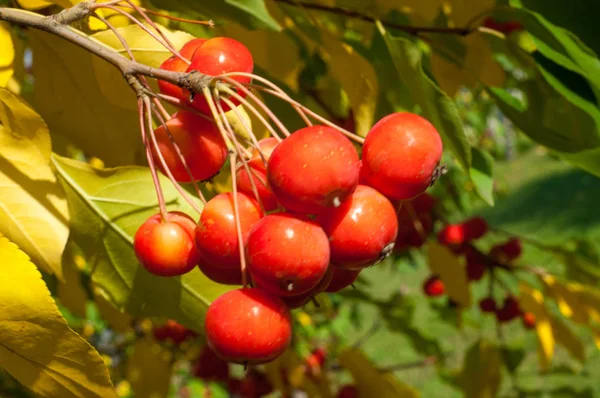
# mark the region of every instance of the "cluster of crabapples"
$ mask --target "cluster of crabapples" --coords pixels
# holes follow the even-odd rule
[[[321,292],[336,292],[351,284],[362,270],[379,262],[393,250],[399,231],[395,204],[417,197],[425,191],[436,177],[442,154],[442,141],[434,126],[424,118],[412,113],[395,113],[382,118],[366,135],[360,157],[356,147],[341,131],[327,125],[313,125],[300,129],[283,139],[270,137],[248,146],[246,158],[238,160],[233,192],[220,193],[206,203],[197,222],[186,214],[175,212],[153,215],[139,228],[134,238],[134,249],[141,264],[151,273],[162,276],[179,276],[197,267],[210,279],[221,284],[243,285],[248,277],[252,286],[229,291],[216,299],[208,308],[205,321],[207,342],[220,358],[232,363],[257,364],[271,361],[284,352],[291,342],[292,328],[290,309],[301,307]],[[208,118],[189,111],[179,111],[154,132],[161,153],[153,152],[162,173],[170,173],[177,182],[203,181],[219,173],[229,155],[227,142],[210,118],[210,107],[205,97],[197,96],[192,99],[183,89],[160,81],[160,91],[186,102]],[[185,45],[180,53],[192,59],[190,66],[172,57],[161,66],[173,71],[196,70],[211,76],[233,71],[252,72],[252,56],[242,44],[227,38],[197,39]],[[241,84],[250,82],[240,77]]]
[[[510,263],[519,258],[522,252],[522,247],[519,239],[513,238],[492,247],[487,254],[482,252],[474,245],[474,241],[483,237],[488,232],[489,226],[483,217],[474,217],[459,223],[446,225],[437,235],[438,241],[460,256],[464,256],[466,264],[466,274],[468,282],[476,282],[482,279],[486,272],[496,267],[510,269]],[[493,297],[485,297],[479,303],[480,310],[485,313],[495,314],[498,322],[505,323],[521,317],[524,326],[528,329],[535,327],[535,316],[531,313],[522,311],[516,298],[507,293],[502,304],[498,305]],[[423,289],[426,295],[432,297],[444,295],[445,291],[445,286],[438,276],[432,275],[423,283]]]

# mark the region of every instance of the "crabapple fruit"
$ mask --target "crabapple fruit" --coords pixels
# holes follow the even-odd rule
[[[482,312],[491,313],[496,312],[497,309],[495,300],[491,297],[486,297],[479,302],[479,306]]]
[[[236,40],[225,37],[216,37],[206,41],[194,53],[189,66],[185,72],[197,71],[206,75],[213,76],[217,76],[228,73],[237,72],[252,73],[254,65],[252,55],[246,46]],[[191,105],[200,111],[208,115],[212,114],[210,108],[203,95],[200,93],[194,96]],[[247,84],[251,82],[251,78],[244,76],[233,76],[230,78],[243,84]],[[230,110],[226,104],[222,104],[224,111]],[[231,98],[232,103],[239,104],[237,99]],[[238,94],[243,97],[244,93],[238,89]]]
[[[174,84],[159,79],[157,82],[159,89],[162,94],[177,98],[185,102],[189,99],[182,88]],[[165,60],[160,66],[160,69],[175,72],[185,72],[188,67],[188,64],[178,57],[174,55]],[[189,41],[180,49],[179,53],[184,59],[191,60],[196,50],[206,42],[207,39],[197,38]]]
[[[214,196],[204,207],[195,231],[195,240],[197,248],[203,261],[213,268],[234,269],[240,268],[240,254],[234,205],[234,198],[237,198],[239,214],[239,221],[241,228],[243,242],[245,246],[250,231],[263,215],[259,205],[252,197],[240,192],[235,196],[231,191]]]
[[[221,284],[230,285],[242,285],[243,282],[241,270],[240,268],[224,268],[217,265],[215,266],[208,264],[201,260],[198,266],[205,276],[213,281]]]
[[[243,165],[238,166],[236,174],[237,184],[238,190],[252,196],[254,195],[252,184],[252,180],[265,211],[272,211],[278,207],[278,203],[276,198],[267,183],[266,169],[266,165],[272,152],[279,142],[276,138],[271,137],[262,140],[258,142],[262,155],[255,149],[252,154],[251,158],[247,162],[250,174]]]
[[[431,184],[442,156],[443,146],[441,138],[437,130],[429,121],[418,115],[410,113],[400,112],[386,116],[374,125],[368,133],[363,144],[362,159],[362,175],[368,184],[391,199],[402,200],[410,199],[424,192]]]
[[[305,214],[315,214],[338,206],[354,192],[358,183],[360,167],[359,158],[355,148],[348,138],[336,130],[328,126],[316,125],[298,130],[285,139],[275,147],[268,162],[267,177],[269,186],[281,205],[290,211]]]
[[[255,226],[250,233],[247,243],[247,251],[249,263],[249,271],[256,286],[279,296],[293,296],[307,293],[319,283],[326,273],[330,259],[329,241],[323,229],[315,222],[303,216],[298,216],[287,213],[275,213],[264,217]]]
[[[242,288],[225,293],[212,302],[206,313],[205,324],[205,332],[208,344],[219,357],[229,362],[245,364],[258,364],[270,362],[280,356],[290,346],[292,335],[292,324],[291,317],[288,307],[278,298],[260,289],[254,288]]]
[[[229,363],[219,358],[211,348],[207,345],[205,345],[202,350],[201,354],[193,364],[191,373],[195,377],[208,381],[226,381],[229,377]]]
[[[443,282],[438,277],[434,275],[429,278],[425,281],[423,285],[423,289],[426,295],[430,297],[437,297],[443,295],[445,292],[445,287]]]
[[[523,324],[526,329],[531,329],[535,328],[536,324],[536,318],[534,314],[529,312],[524,312],[522,316],[522,320]]]
[[[288,306],[291,309],[299,308],[305,305],[319,294],[325,291],[328,287],[332,280],[334,271],[334,266],[329,265],[325,274],[316,286],[307,292],[299,295],[280,297]]]
[[[209,179],[218,173],[226,161],[228,154],[227,146],[216,125],[204,118],[187,111],[182,110],[174,114],[165,124],[158,127],[154,132],[160,153],[176,181],[181,182],[190,182],[194,180],[204,180]],[[153,147],[154,161],[161,171],[166,174],[157,152]],[[191,173],[191,179],[173,144],[171,137],[176,144]]]
[[[357,278],[361,270],[350,270],[333,266],[333,272],[332,279],[325,291],[329,293],[336,293],[349,286],[352,285]]]
[[[199,262],[200,256],[194,244],[193,236],[195,223],[189,216],[180,212],[167,212],[164,222],[159,214],[154,215],[147,219],[138,229],[134,237],[134,251],[142,266],[149,272],[158,276],[175,276],[182,275],[192,270]]]
[[[354,193],[338,207],[317,216],[316,220],[323,228],[329,238],[331,254],[331,263],[339,267],[350,269],[361,269],[380,261],[392,252],[398,231],[398,223],[395,210],[391,202],[376,190],[366,185],[358,185]]]

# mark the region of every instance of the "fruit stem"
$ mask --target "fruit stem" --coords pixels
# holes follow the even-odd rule
[[[223,79],[228,83],[234,86],[246,94],[246,96],[253,100],[267,115],[277,126],[280,130],[285,136],[289,136],[290,132],[276,115],[269,109],[267,105],[263,102],[253,93],[246,87],[244,85],[233,79],[228,77],[218,77],[219,79]],[[225,85],[222,85],[224,91],[229,94],[239,99],[239,94],[235,93],[235,91]]]
[[[236,105],[231,101],[227,98],[218,96],[220,101],[223,101],[233,111],[240,122],[241,122],[242,126],[250,138],[255,148],[259,148],[258,140],[257,140],[256,136],[253,132],[252,127],[248,125],[245,119],[241,115],[238,110]],[[218,91],[215,90],[217,94],[218,95]],[[260,149],[257,150],[260,152]]]
[[[268,86],[274,90],[267,89],[259,85],[251,84],[252,87],[257,88],[270,93],[279,97],[285,100],[292,99],[287,93],[274,83],[263,77],[252,74],[252,79],[259,81]],[[296,110],[305,122],[311,127],[312,123],[304,111],[301,107],[295,104],[291,104]],[[222,74],[221,76],[225,77],[234,76],[237,72]],[[276,92],[274,94],[273,90]]]
[[[219,91],[223,91],[237,99],[240,103],[252,112],[261,122],[269,132],[272,136],[281,141],[281,137],[279,135],[275,130],[264,117],[257,109],[256,107],[239,95],[232,90],[228,92],[224,89],[229,89],[225,86],[222,86],[217,84],[217,88]]]
[[[240,267],[242,278],[242,286],[247,288],[246,261],[245,254],[242,230],[239,209],[239,205],[237,195],[237,186],[235,166],[236,160],[236,153],[230,153],[230,162],[232,181],[233,198],[234,206],[234,212],[239,251],[240,253]]]
[[[292,106],[296,106],[320,122],[339,131],[350,139],[362,145],[365,139],[347,130],[340,127],[314,112],[298,102],[290,98],[289,96],[285,98],[281,96],[271,92],[267,89],[263,88],[263,91],[269,92],[273,95],[275,95],[281,98],[292,105]],[[253,74],[246,73],[240,72],[232,72],[221,76],[243,76],[262,81],[262,78]],[[240,84],[239,81],[235,83]]]
[[[217,102],[218,107],[224,122],[225,122],[232,138],[233,142],[238,154],[239,155],[242,148],[237,140],[235,134],[232,130],[227,119],[220,103],[220,100],[225,100],[227,105],[233,110],[238,111],[234,108],[232,108],[233,104],[232,102],[225,99],[218,98],[220,99]],[[249,178],[251,185],[253,193],[259,204],[262,213],[264,214],[265,212],[264,206],[259,196],[258,191],[253,178]],[[245,158],[246,157],[240,156],[240,159],[244,168],[250,177],[254,175]],[[237,177],[237,170],[235,177],[232,173],[232,179]],[[238,117],[242,121],[239,114],[235,113]],[[253,136],[252,131],[247,132]],[[218,90],[215,95],[218,97]],[[256,140],[255,136],[253,140]]]
[[[157,110],[153,108],[154,113],[156,117],[159,121],[167,133],[169,139],[177,154],[180,161],[184,167],[194,187],[196,193],[204,205],[206,204],[206,200],[195,179],[180,148],[167,125],[165,120],[161,114]]]
[[[156,193],[160,211],[162,222],[166,222],[166,216],[167,212],[164,198],[158,175],[156,169],[147,137],[145,117],[146,110],[150,116],[150,112],[145,99],[138,97],[138,109],[141,133],[142,135],[142,140],[146,151],[146,155]]]
[[[213,20],[203,21],[177,17],[171,15],[158,12],[154,11],[138,6],[139,9],[143,10],[146,14],[160,17],[175,21],[180,22],[198,25],[205,25],[211,27],[211,28],[216,26]],[[129,8],[134,8],[127,5],[121,5],[118,7]],[[117,0],[110,3],[115,4],[124,0]]]
[[[169,179],[173,184],[176,189],[180,194],[190,205],[190,206],[200,214],[202,213],[202,209],[195,203],[175,179],[173,175],[165,161],[155,136],[152,124],[152,114],[148,111],[147,123],[152,144],[161,164]],[[151,104],[149,99],[147,96],[144,100],[147,108],[150,109]],[[150,150],[147,146],[147,151],[151,151]],[[163,206],[164,204],[164,198],[163,200]],[[150,152],[150,157],[152,157]]]
[[[172,44],[164,34],[145,13],[141,12],[140,14],[149,24],[151,26],[157,31],[159,35],[157,35],[149,29],[138,19],[129,13],[123,10],[118,7],[110,5],[105,5],[102,3],[97,3],[98,7],[96,7],[97,9],[104,8],[109,9],[118,13],[124,16],[130,20],[137,25],[149,35],[153,38],[159,43],[166,48],[173,54],[189,65],[190,61],[180,55],[178,51],[174,48]],[[128,4],[134,4],[132,3],[127,0]],[[134,8],[138,6],[133,5]]]
[[[427,234],[421,221],[418,216],[418,215],[415,210],[414,207],[410,201],[406,201],[405,206],[408,213],[412,220],[414,226],[423,241],[427,241]]]

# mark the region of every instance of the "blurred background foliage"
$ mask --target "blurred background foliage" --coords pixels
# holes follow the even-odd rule
[[[387,397],[599,397],[600,295],[600,209],[600,69],[597,19],[600,3],[526,0],[144,0],[137,3],[164,16],[152,17],[166,28],[168,37],[179,47],[193,37],[231,36],[247,45],[254,57],[256,73],[276,83],[296,100],[362,137],[381,116],[398,111],[420,112],[435,124],[444,140],[447,174],[429,191],[438,199],[436,231],[446,222],[459,222],[476,214],[485,217],[493,231],[477,244],[486,250],[511,236],[520,238],[524,247],[518,270],[497,273],[495,297],[501,299],[507,292],[519,297],[522,306],[536,315],[538,327],[531,332],[517,322],[500,326],[476,304],[491,291],[490,275],[468,285],[451,275],[464,272],[464,265],[447,251],[434,257],[435,243],[397,255],[362,273],[354,289],[319,297],[320,308],[311,304],[295,312],[296,332],[294,349],[279,361],[264,368],[277,395],[299,389],[311,396],[334,396],[339,386],[355,382],[361,395]],[[152,330],[172,318],[199,332],[204,309],[197,296],[209,301],[223,290],[198,273],[169,284],[140,273],[127,238],[153,210],[154,194],[144,163],[134,95],[116,70],[87,52],[46,33],[0,24],[0,114],[4,133],[41,123],[52,141],[53,160],[39,161],[51,170],[47,183],[64,191],[56,205],[63,213],[67,203],[71,214],[69,242],[64,220],[44,206],[27,212],[59,235],[64,254],[26,245],[37,227],[22,216],[0,231],[32,257],[70,326],[94,345],[103,358],[120,397],[171,397],[228,396],[226,385],[196,379],[191,368],[201,349],[202,338],[189,339],[181,344],[155,341]],[[139,61],[157,67],[170,54],[121,14],[102,10],[127,40]],[[36,196],[10,167],[27,156],[0,154],[0,178],[10,182],[11,191],[0,198],[7,215],[15,210],[16,203]],[[453,265],[444,281],[455,297],[425,297],[421,284],[435,269],[435,261]],[[0,5],[21,7],[49,15],[78,0],[1,0]],[[121,45],[99,20],[92,18],[76,27],[108,46],[121,50]],[[284,102],[268,97],[263,100],[291,130],[302,126],[302,119]],[[321,374],[310,375],[303,360],[317,347],[326,347],[330,354]],[[31,395],[0,369],[0,396],[25,397]],[[226,173],[205,188],[209,195],[225,188]],[[175,191],[166,187],[172,208],[187,210]],[[214,20],[215,28],[183,22],[176,19]],[[255,117],[251,116],[256,135],[265,135]],[[242,369],[232,368],[234,378],[244,378]],[[113,190],[104,189],[110,184],[122,186]],[[20,239],[11,227],[23,231]],[[468,298],[457,304],[458,294]]]

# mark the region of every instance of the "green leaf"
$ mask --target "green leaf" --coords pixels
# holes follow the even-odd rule
[[[236,0],[214,1],[181,0],[176,2],[169,0],[150,0],[158,9],[176,11],[196,19],[214,19],[218,21],[225,21],[236,22],[248,28],[266,28],[280,32],[281,27],[268,11],[264,0]]]
[[[464,169],[468,170],[471,165],[471,153],[456,106],[452,100],[447,96],[425,72],[422,65],[423,54],[417,43],[401,37],[392,37],[385,29],[382,24],[378,23],[379,33],[383,36],[389,52],[398,73],[398,77],[406,84],[414,101],[419,105],[425,117],[437,128],[441,135],[446,148],[450,149]]]
[[[524,348],[520,347],[504,347],[501,349],[502,359],[504,364],[510,373],[514,374],[516,370],[525,358],[526,354]]]
[[[73,215],[71,229],[74,240],[83,249],[91,267],[91,276],[96,286],[105,291],[108,300],[119,309],[125,308],[132,316],[161,316],[176,320],[195,330],[201,330],[204,320],[204,314],[210,302],[230,288],[215,283],[206,278],[198,268],[181,277],[163,278],[148,273],[138,262],[132,247],[133,237],[138,227],[150,216],[157,213],[155,194],[149,169],[138,167],[128,167],[100,170],[83,163],[55,156],[53,160],[61,182],[66,192],[70,210]],[[169,209],[193,214],[191,207],[177,194],[175,189],[167,179],[162,176],[161,183]]]
[[[596,54],[600,54],[600,42],[597,35],[597,15],[600,15],[600,3],[593,1],[582,1],[570,2],[567,7],[563,2],[555,2],[544,0],[512,0],[510,5],[523,7],[535,12],[545,17],[549,22],[567,29],[576,35],[595,51]]]
[[[502,376],[501,369],[501,356],[496,346],[484,340],[479,340],[467,351],[464,361],[463,369],[460,378],[460,384],[465,395],[465,398],[491,398],[496,397],[499,389]]]
[[[274,30],[278,31],[281,29],[279,25],[275,19],[270,15],[268,11],[264,0],[226,0],[226,4],[227,3],[244,11],[263,23],[268,27]]]
[[[493,157],[488,153],[478,149],[473,146],[471,151],[472,157],[472,165],[469,171],[469,175],[475,186],[475,188],[481,197],[490,205],[494,205],[493,188]]]

